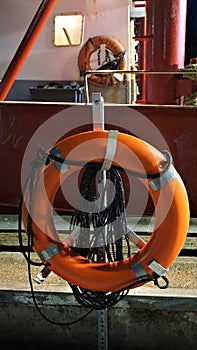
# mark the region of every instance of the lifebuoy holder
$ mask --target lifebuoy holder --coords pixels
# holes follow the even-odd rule
[[[31,227],[33,248],[45,265],[47,264],[51,271],[70,283],[92,291],[111,292],[134,288],[157,276],[164,276],[178,255],[185,241],[189,224],[189,204],[186,189],[179,175],[172,164],[168,160],[164,154],[148,143],[134,136],[119,132],[117,133],[116,150],[111,163],[115,166],[120,166],[135,175],[147,187],[155,207],[155,222],[153,231],[147,243],[142,246],[137,253],[128,258],[113,262],[96,263],[78,254],[66,243],[62,240],[55,227],[53,219],[53,205],[55,196],[62,183],[78,168],[81,163],[85,164],[91,161],[103,163],[106,157],[106,151],[110,135],[110,131],[89,131],[70,136],[60,141],[47,152],[47,162],[45,157],[44,162],[39,158],[34,174],[34,183],[33,194],[30,201],[31,191],[28,185],[24,193],[22,211],[23,222],[26,230],[28,229],[28,220],[31,215]],[[144,174],[139,172],[139,159],[144,170]]]
[[[104,35],[96,36],[88,39],[87,41],[81,49],[79,53],[78,60],[78,65],[81,77],[86,72],[92,70],[91,63],[91,57],[93,53],[97,51],[100,52],[101,45],[104,45],[107,56],[106,60],[102,66],[98,68],[98,74],[90,74],[88,77],[88,82],[93,85],[101,87],[115,85],[119,80],[112,74],[99,74],[99,70],[111,70],[109,69],[116,70],[122,70],[126,69],[126,58],[125,51],[121,44],[115,39]],[[109,58],[111,54],[113,59]]]

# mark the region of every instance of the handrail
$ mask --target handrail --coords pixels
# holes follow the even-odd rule
[[[86,99],[86,103],[90,103],[89,93],[88,82],[88,75],[95,74],[99,75],[102,74],[104,75],[109,74],[115,74],[113,73],[120,74],[129,74],[133,75],[144,74],[160,74],[164,75],[171,74],[183,75],[185,74],[189,75],[196,74],[197,76],[197,71],[193,70],[184,70],[184,68],[180,70],[93,70],[84,72],[84,80]]]

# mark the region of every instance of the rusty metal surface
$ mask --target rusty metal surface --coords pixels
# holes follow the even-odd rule
[[[49,103],[27,103],[5,102],[0,104],[0,119],[1,131],[0,138],[1,148],[0,159],[1,163],[0,186],[0,193],[1,212],[9,212],[12,206],[18,207],[21,196],[21,166],[25,150],[29,142],[36,131],[41,125],[52,117],[61,114],[61,123],[58,122],[56,128],[64,128],[66,136],[80,132],[92,130],[92,121],[91,106],[85,105],[80,105]],[[120,131],[130,133],[138,127],[134,123],[133,114],[139,114],[152,123],[166,141],[172,154],[175,166],[184,181],[189,197],[191,212],[191,217],[197,217],[197,191],[196,182],[197,164],[196,160],[197,156],[197,142],[196,133],[197,127],[196,108],[188,106],[181,107],[177,106],[131,105],[128,107],[110,105],[105,107],[106,129],[117,129],[117,124]],[[154,131],[148,130],[140,124],[143,122],[139,119],[139,126],[142,138],[159,149],[163,150],[162,140],[156,139]],[[33,156],[36,156],[36,150],[43,143],[40,139],[39,144],[35,145],[35,152]],[[152,209],[152,203],[148,204],[147,214],[151,213]],[[61,194],[57,207],[61,209],[62,203]],[[56,130],[52,130],[49,134],[50,135]],[[67,209],[72,210],[69,206]]]

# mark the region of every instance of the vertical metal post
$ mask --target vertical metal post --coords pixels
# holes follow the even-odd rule
[[[93,130],[96,131],[104,131],[104,100],[100,93],[92,93],[92,102],[93,124]],[[97,311],[98,319],[98,350],[107,350],[108,348],[108,316],[107,309],[102,309],[104,310],[99,310]],[[106,171],[102,171],[101,177],[102,175],[103,190],[103,192],[105,187],[106,181]],[[99,261],[100,261],[104,262],[106,258],[105,254],[106,253],[101,251],[99,255]],[[105,194],[105,205],[107,205],[107,199]],[[100,242],[100,244],[102,247],[105,242]],[[106,233],[105,232],[104,237],[106,237]],[[106,227],[104,227],[104,228],[106,232]],[[103,240],[103,237],[100,238]]]
[[[4,100],[9,92],[15,80],[17,75],[22,67],[28,55],[40,33],[46,22],[55,5],[58,0],[43,0],[32,21],[27,31],[16,52],[5,74],[4,75],[0,84],[0,100]]]
[[[92,93],[92,104],[93,122],[93,130],[96,131],[104,131],[104,100],[100,93]]]

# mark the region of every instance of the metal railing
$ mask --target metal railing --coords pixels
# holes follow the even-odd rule
[[[93,74],[96,75],[107,75],[118,74],[143,75],[150,75],[148,74],[155,75],[167,75],[171,74],[176,75],[193,75],[195,74],[197,78],[197,71],[193,70],[187,70],[181,69],[179,70],[96,70],[86,71],[84,74],[85,97],[85,99],[86,103],[90,103],[88,77]]]

